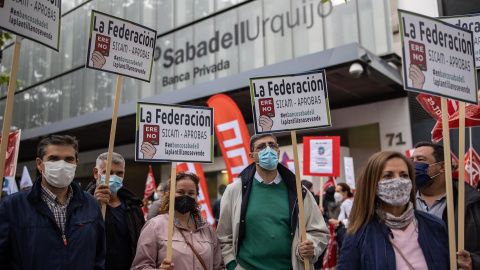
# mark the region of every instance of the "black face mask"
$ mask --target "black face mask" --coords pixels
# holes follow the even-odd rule
[[[176,196],[175,199],[175,205],[174,209],[180,213],[183,214],[190,212],[194,209],[196,201],[195,199],[189,196],[185,195],[183,196]]]

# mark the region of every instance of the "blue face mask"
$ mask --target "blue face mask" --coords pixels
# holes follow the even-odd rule
[[[154,199],[155,201],[159,199],[158,194],[155,190],[154,195]]]
[[[123,184],[123,178],[119,177],[115,175],[110,175],[109,180],[109,188],[111,192],[112,195],[117,193],[120,188],[122,188]],[[100,184],[104,184],[105,182],[105,175],[101,175],[101,179]]]
[[[267,146],[266,149],[262,150],[263,151],[258,152],[259,161],[259,165],[263,168],[269,170],[273,170],[277,168],[278,162],[278,155],[276,151]]]
[[[421,162],[412,162],[414,163],[415,171],[415,181],[417,188],[423,187],[425,184],[429,183],[432,179],[433,178],[439,175],[441,174],[439,173],[431,177],[428,174],[428,168],[431,166],[438,164],[439,162],[433,164],[429,164]]]

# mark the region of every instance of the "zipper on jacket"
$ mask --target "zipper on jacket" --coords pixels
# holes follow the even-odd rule
[[[65,246],[67,246],[67,240],[65,234],[62,234],[62,238]]]

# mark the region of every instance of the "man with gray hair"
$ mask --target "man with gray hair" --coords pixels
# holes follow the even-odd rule
[[[87,186],[86,191],[94,195],[100,204],[107,204],[105,217],[106,239],[106,253],[105,270],[114,269],[129,269],[136,253],[137,242],[145,221],[141,207],[143,206],[142,201],[131,192],[123,186],[125,171],[125,160],[119,153],[112,153],[112,162],[108,186],[105,183],[105,177],[107,164],[108,152],[99,155],[96,161],[96,165],[93,171],[95,179]]]
[[[319,209],[311,192],[302,187],[302,192],[307,236],[308,240],[302,239],[299,227],[299,216],[296,183],[295,175],[284,166],[278,163],[278,157],[280,152],[276,137],[270,133],[251,136],[249,156],[254,162],[244,169],[239,176],[240,180],[228,185],[222,198],[217,232],[227,270],[240,269],[285,269],[304,270],[304,259],[310,259],[310,268],[313,269],[313,264],[323,252],[328,242],[329,233]]]

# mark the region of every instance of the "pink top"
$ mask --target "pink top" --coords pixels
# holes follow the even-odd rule
[[[395,238],[389,240],[396,245],[402,252],[414,269],[428,269],[428,267],[422,250],[418,242],[418,229],[416,229],[414,221],[412,221],[404,231],[397,229],[391,229],[391,230]],[[396,269],[400,270],[404,269],[408,270],[410,269],[405,261],[402,256],[398,253],[396,249],[394,248],[396,264]]]
[[[136,255],[131,268],[132,270],[149,269],[158,269],[161,263],[166,258],[168,225],[168,214],[163,214],[148,220],[141,232],[138,242]],[[225,269],[218,240],[216,233],[211,224],[203,218],[195,219],[198,228],[191,232],[180,227],[187,240],[191,243],[202,258],[209,270],[223,270]],[[172,262],[175,264],[174,269],[197,270],[204,270],[200,262],[194,253],[178,230],[175,227],[173,231],[172,252]],[[181,227],[180,223],[174,219],[174,226]]]

